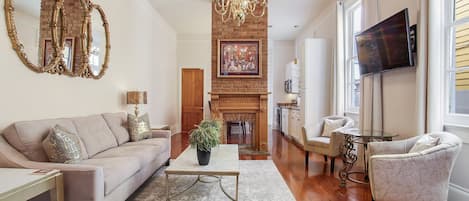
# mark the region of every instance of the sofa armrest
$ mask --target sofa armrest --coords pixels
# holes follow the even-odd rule
[[[64,179],[64,186],[65,200],[76,201],[100,201],[104,200],[104,173],[102,167],[88,165],[74,164],[67,164],[53,163],[41,162],[25,161],[21,166],[25,168],[36,169],[56,169],[61,171],[63,175]]]
[[[428,154],[415,153],[380,155],[371,156],[369,163],[369,174],[372,194],[375,200],[446,200],[448,191],[449,179],[456,155],[458,155],[453,153],[459,151],[457,146],[445,148]]]
[[[375,155],[388,154],[401,154],[408,153],[408,151],[412,148],[415,143],[420,137],[421,136],[417,136],[417,137],[410,138],[405,140],[395,141],[376,142],[372,142],[368,144],[369,149],[368,147],[369,155],[371,156]]]
[[[171,138],[171,131],[169,130],[152,130],[152,138]]]
[[[6,142],[4,138],[0,136],[0,167],[37,169],[56,169],[62,172],[64,179],[65,200],[70,201],[100,201],[104,200],[104,176],[102,167],[78,164],[66,164],[58,163],[40,162],[30,161]]]

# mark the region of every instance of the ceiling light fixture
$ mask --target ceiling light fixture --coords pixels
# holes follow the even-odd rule
[[[267,0],[212,0],[215,5],[215,11],[222,16],[222,22],[225,23],[231,20],[236,21],[237,25],[239,26],[245,22],[247,15],[251,15],[255,17],[260,17],[264,16],[267,6]]]

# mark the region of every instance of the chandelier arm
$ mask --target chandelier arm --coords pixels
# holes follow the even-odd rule
[[[252,16],[257,17],[263,17],[265,15],[266,7],[267,6],[264,6],[261,14],[260,15],[256,15],[254,10],[253,12],[252,10],[251,14]]]

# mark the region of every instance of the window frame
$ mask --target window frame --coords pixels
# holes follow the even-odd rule
[[[469,66],[465,67],[457,68],[456,65],[456,51],[455,46],[456,28],[461,25],[469,25],[469,17],[464,18],[457,20],[455,18],[455,0],[447,1],[444,6],[444,34],[445,48],[444,69],[444,105],[443,103],[444,111],[444,125],[467,126],[469,125],[469,114],[465,114],[451,113],[450,106],[455,106],[455,101],[456,100],[452,99],[456,89],[455,82],[456,72],[463,70],[469,70]]]
[[[361,101],[358,107],[354,107],[352,104],[352,93],[353,88],[352,87],[354,82],[352,79],[352,70],[353,62],[358,61],[358,56],[353,56],[353,50],[354,46],[353,43],[355,42],[354,37],[353,29],[354,13],[358,8],[362,9],[362,4],[361,0],[357,0],[349,2],[349,4],[345,6],[344,11],[344,30],[345,38],[344,36],[345,46],[345,58],[344,73],[345,77],[344,88],[345,86],[344,95],[344,112],[347,114],[353,114],[358,115],[360,111]]]

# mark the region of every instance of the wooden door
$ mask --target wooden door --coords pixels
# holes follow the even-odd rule
[[[203,92],[204,86],[204,71],[201,69],[182,69],[182,108],[182,123],[181,121],[182,129],[182,133],[187,133],[203,120],[203,114],[204,96]]]

